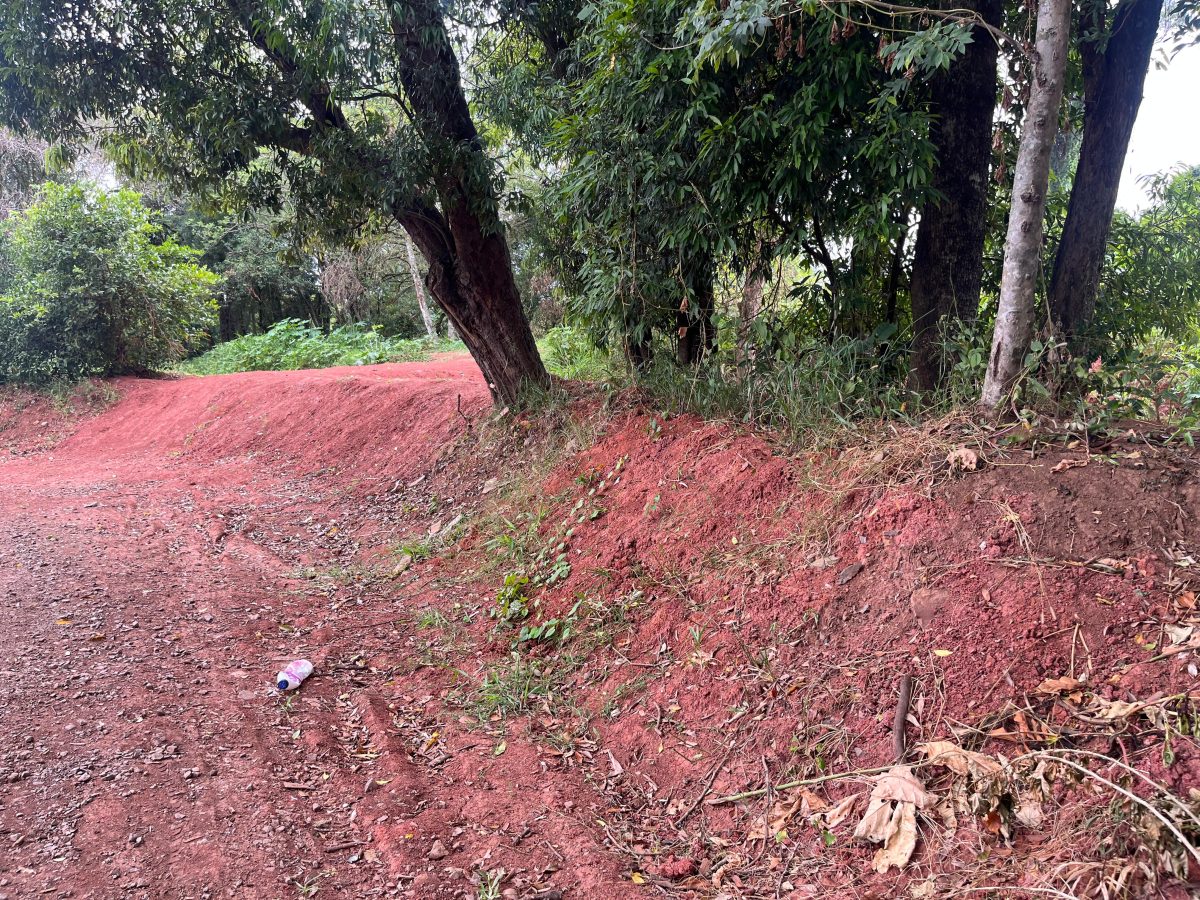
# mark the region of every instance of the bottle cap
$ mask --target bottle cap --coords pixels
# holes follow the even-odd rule
[[[286,679],[281,679],[277,686],[279,690],[284,691],[288,689],[289,685],[289,681]]]

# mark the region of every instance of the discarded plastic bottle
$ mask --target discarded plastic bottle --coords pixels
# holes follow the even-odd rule
[[[299,659],[290,663],[276,675],[276,686],[281,691],[295,690],[313,671],[313,665],[309,660]]]

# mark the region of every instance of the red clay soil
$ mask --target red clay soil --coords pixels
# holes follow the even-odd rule
[[[19,452],[0,464],[0,896],[480,898],[1021,896],[1021,886],[1089,895],[1133,865],[1131,896],[1187,896],[1187,866],[1149,855],[1143,810],[1088,781],[1077,787],[1050,772],[1043,825],[1015,824],[1009,809],[962,811],[953,826],[927,810],[913,861],[901,872],[872,872],[872,848],[850,840],[875,768],[894,762],[893,725],[901,676],[915,679],[906,745],[944,739],[1007,760],[1051,747],[1095,751],[1139,769],[1195,808],[1200,779],[1191,642],[1200,464],[1195,455],[1133,439],[1098,448],[986,450],[980,470],[951,477],[943,461],[951,434],[919,435],[838,457],[791,457],[756,433],[582,399],[564,416],[497,416],[470,361],[455,356],[424,364],[115,383],[121,402],[29,455],[42,420],[12,413],[4,435]],[[841,776],[812,787],[820,804],[861,794],[856,814],[829,828],[799,815],[767,841],[753,839],[775,796],[713,805],[720,796],[829,773]],[[559,649],[525,640],[490,616],[504,574],[531,576],[532,624],[572,616],[575,635]],[[270,696],[271,675],[296,656],[312,658],[318,671],[295,695]],[[930,792],[949,797],[954,777],[935,765],[920,770]],[[1059,696],[1037,688],[1059,676],[1082,682]],[[1093,768],[1119,786],[1129,780],[1104,763]],[[561,454],[544,485],[540,456]],[[1157,803],[1160,795],[1139,782],[1132,792]]]

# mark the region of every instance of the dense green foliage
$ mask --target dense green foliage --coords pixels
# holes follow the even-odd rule
[[[217,292],[219,317],[218,340],[228,340],[240,335],[263,332],[275,323],[286,318],[303,318],[315,324],[328,322],[331,312],[322,295],[312,261],[303,259],[286,235],[286,225],[281,216],[261,214],[246,217],[229,215],[206,215],[190,205],[168,203],[162,213],[164,223],[180,241],[201,250],[200,263],[221,276]]]
[[[0,103],[9,127],[56,141],[46,156],[60,163],[97,138],[123,174],[158,179],[164,223],[221,278],[219,338],[235,340],[196,363],[197,371],[396,359],[387,341],[456,327],[498,397],[510,402],[526,383],[547,384],[527,320],[533,321],[557,370],[587,377],[623,364],[646,384],[683,385],[696,407],[766,421],[807,421],[823,408],[844,421],[965,401],[978,389],[996,316],[1015,163],[1030,99],[1036,14],[1031,4],[967,2],[961,8],[787,0],[508,0],[492,7],[468,2],[228,0],[205,6],[164,2],[0,0]],[[1073,178],[1089,178],[1088,197],[1116,184],[1095,161],[1095,134],[1119,157],[1140,97],[1140,59],[1128,35],[1152,35],[1160,19],[1158,0],[1076,0],[1046,232],[1042,270],[1102,271],[1094,294],[1070,320],[1030,302],[1037,338],[1022,337],[1010,359],[1027,362],[1020,380],[1005,376],[1006,398],[1079,394],[1079,363],[1132,360],[1148,341],[1189,346],[1198,324],[1196,174],[1162,179],[1146,214],[1114,216],[1111,233],[1073,238],[1066,209],[1081,206]],[[1168,4],[1164,35],[1187,42],[1200,24],[1196,0]],[[945,135],[968,120],[956,106],[977,110],[967,153],[955,154]],[[960,219],[945,215],[941,232],[926,225],[957,206],[970,221],[971,248],[952,247]],[[437,309],[423,321],[412,279],[419,273]],[[966,68],[984,43],[997,50],[982,67]],[[973,93],[955,94],[955,79],[969,70]],[[945,247],[946,268],[931,266],[929,247]],[[1028,271],[1038,269],[1038,242],[1030,242]]]
[[[359,324],[346,325],[326,332],[304,321],[288,319],[276,323],[264,334],[249,334],[221,344],[201,356],[187,361],[180,366],[181,371],[198,375],[221,374],[244,371],[288,370],[398,362],[424,359],[432,352],[461,349],[461,344],[453,341],[433,342],[426,339],[401,339],[384,337],[377,329]]]
[[[1135,217],[1118,210],[1113,223],[1106,263],[1102,271],[1097,315],[1091,344],[1098,352],[1123,353],[1137,346],[1148,334],[1157,333],[1181,342],[1200,340],[1200,166],[1178,172],[1164,173],[1154,178],[1150,186],[1151,206]]]
[[[583,6],[568,73],[555,76],[555,58],[527,50],[538,34],[517,28],[490,58],[502,88],[496,116],[532,156],[552,166],[544,187],[526,198],[537,211],[546,258],[568,286],[568,312],[600,337],[643,343],[655,332],[671,334],[679,323],[706,315],[714,280],[723,269],[739,277],[769,268],[776,257],[800,258],[820,275],[793,285],[803,303],[809,333],[871,333],[886,316],[878,301],[886,264],[866,272],[865,256],[882,254],[907,225],[907,211],[921,201],[933,162],[919,90],[910,90],[914,73],[945,67],[967,40],[964,29],[919,32],[920,39],[891,40],[827,7],[780,15],[778,27],[750,4],[733,4],[722,11],[675,0],[607,0]]]
[[[464,39],[454,22],[462,12],[468,24],[482,20],[480,9],[449,10],[428,0],[340,0],[322,4],[241,0],[196,5],[165,0],[86,0],[64,5],[55,0],[6,0],[0,6],[0,124],[37,132],[69,148],[99,139],[126,172],[149,174],[178,190],[273,211],[288,209],[303,231],[330,239],[348,239],[369,222],[393,222],[404,229],[427,261],[429,289],[477,360],[496,398],[514,401],[525,383],[545,384],[548,379],[524,315],[499,217],[500,175],[475,125],[456,58]]]
[[[9,220],[3,240],[0,292],[0,380],[37,382],[144,371],[184,357],[188,349],[206,340],[215,320],[212,290],[218,279],[195,262],[197,252],[164,236],[137,194],[127,191],[108,193],[82,185],[46,184],[32,207]]]

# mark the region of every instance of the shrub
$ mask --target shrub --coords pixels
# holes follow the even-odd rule
[[[0,358],[0,381],[41,383],[89,376],[142,372],[182,358],[190,347],[205,339],[216,318],[212,292],[217,276],[194,263],[196,252],[171,240],[158,240],[160,232],[138,194],[128,191],[107,193],[92,186],[44,184],[32,206],[10,219],[0,251],[5,258],[0,268],[0,343],[6,350]]]
[[[263,370],[288,370],[407,361],[425,358],[431,351],[461,349],[461,344],[447,340],[434,342],[427,339],[398,339],[381,336],[378,329],[359,324],[347,325],[326,333],[301,320],[287,319],[273,325],[265,334],[246,335],[216,346],[202,356],[185,362],[180,369],[191,374],[204,375]]]

